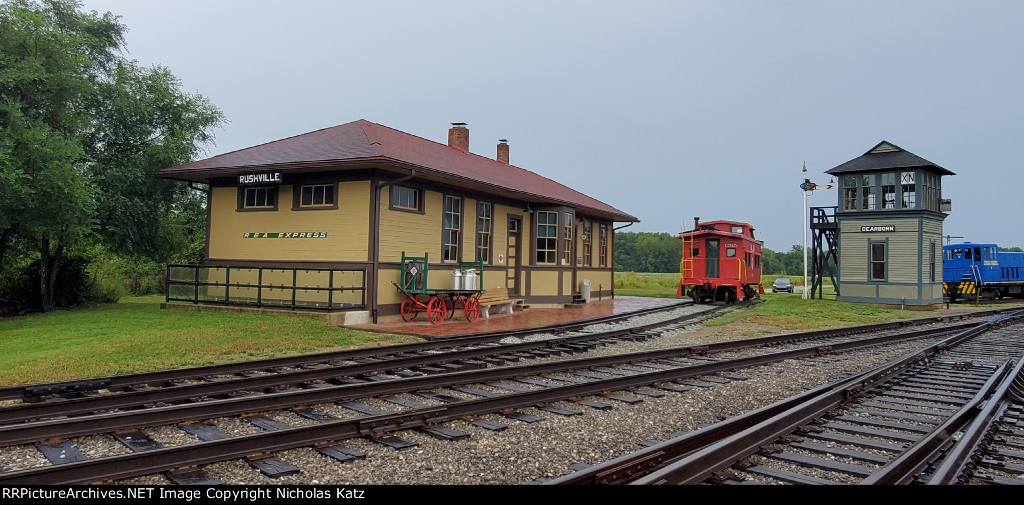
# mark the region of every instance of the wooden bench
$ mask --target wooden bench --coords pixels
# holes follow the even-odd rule
[[[521,299],[509,299],[507,288],[494,288],[492,289],[487,289],[480,295],[478,299],[481,309],[481,315],[488,319],[491,307],[496,307],[499,312],[495,313],[505,312],[512,315],[514,305],[521,302]]]

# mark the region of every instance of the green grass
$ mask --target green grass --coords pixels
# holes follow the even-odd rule
[[[775,327],[781,330],[795,330],[800,331],[820,328],[850,326],[905,319],[913,319],[929,317],[929,312],[885,308],[871,304],[840,302],[830,299],[804,299],[798,294],[768,292],[760,296],[763,302],[753,306],[746,310],[733,312],[705,323],[707,326],[726,325],[736,322],[752,323]]]
[[[121,302],[46,313],[0,319],[0,385],[9,385],[67,380],[200,365],[230,362],[412,341],[414,337],[380,334],[335,327],[327,323],[303,317],[237,314],[161,309],[162,296],[124,298]]]

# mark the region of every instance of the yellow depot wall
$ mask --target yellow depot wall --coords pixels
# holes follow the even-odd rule
[[[407,256],[422,257],[426,251],[430,263],[441,262],[441,247],[443,204],[443,197],[441,193],[425,190],[424,201],[424,213],[411,212],[390,209],[390,192],[385,188],[381,193],[380,258],[380,262],[400,262],[403,250]]]
[[[462,228],[460,246],[460,256],[465,261],[472,261],[476,260],[476,231],[477,223],[476,219],[477,213],[477,200],[469,198],[463,198]]]
[[[558,281],[561,270],[535,270],[531,271],[530,295],[535,296],[546,296],[561,295],[558,292]]]
[[[369,257],[370,181],[346,181],[338,184],[338,209],[292,211],[292,185],[280,185],[278,196],[279,209],[275,211],[237,211],[237,187],[214,187],[210,200],[211,211],[209,257],[213,259],[280,261],[367,261]],[[244,233],[305,233],[326,232],[326,238],[244,238]]]
[[[613,274],[611,271],[603,270],[582,270],[577,275],[578,282],[580,283],[584,280],[589,280],[591,285],[591,291],[596,294],[599,289],[611,290],[613,286]]]

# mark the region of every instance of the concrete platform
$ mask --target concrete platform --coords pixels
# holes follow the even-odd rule
[[[425,313],[421,313],[415,321],[380,322],[376,324],[358,324],[345,326],[355,329],[385,333],[414,335],[426,338],[450,337],[468,335],[479,333],[538,328],[551,325],[583,321],[614,315],[625,314],[653,308],[693,303],[688,299],[676,299],[621,296],[615,298],[556,308],[531,308],[523,310],[517,310],[512,314],[494,314],[486,319],[482,317],[474,322],[467,321],[461,311],[457,310],[454,317],[439,324],[433,324],[428,321]]]

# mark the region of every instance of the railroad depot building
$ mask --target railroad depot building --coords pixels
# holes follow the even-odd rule
[[[925,306],[941,304],[943,300],[942,277],[942,250],[943,222],[950,207],[949,201],[941,198],[941,177],[955,173],[886,141],[882,141],[863,155],[824,172],[838,179],[839,199],[836,215],[839,276],[837,300],[911,306]]]
[[[461,261],[480,264],[479,289],[507,288],[509,294],[535,306],[571,303],[585,280],[594,299],[613,295],[613,249],[616,223],[634,223],[640,220],[607,204],[509,162],[509,144],[499,141],[494,159],[469,152],[469,128],[463,123],[452,123],[446,145],[364,120],[360,120],[244,149],[160,171],[160,177],[208,185],[206,254],[203,266],[173,266],[168,268],[168,299],[204,304],[323,309],[340,314],[335,324],[376,323],[378,318],[398,315],[404,296],[392,282],[400,283],[403,257],[427,257],[427,289],[449,289]]]

